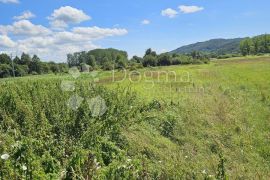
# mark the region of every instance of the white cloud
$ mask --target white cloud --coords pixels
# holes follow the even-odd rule
[[[168,8],[164,10],[162,10],[161,14],[162,16],[166,16],[170,18],[173,18],[179,13],[173,9],[169,8]]]
[[[26,11],[19,16],[14,17],[17,21],[10,25],[0,25],[0,46],[3,50],[16,52],[20,53],[25,52],[31,54],[31,55],[36,54],[44,60],[62,61],[66,61],[66,54],[81,51],[87,51],[101,47],[94,43],[96,40],[114,36],[122,36],[129,32],[123,28],[103,28],[95,26],[93,27],[74,27],[70,30],[66,30],[60,29],[67,27],[71,24],[77,24],[92,18],[83,12],[83,11],[67,6],[55,10],[49,18],[48,18],[53,28],[50,29],[41,25],[34,24],[27,19],[35,16],[30,11]]]
[[[50,31],[50,33],[46,33],[40,34],[36,36],[37,33],[29,34],[26,36],[18,36],[16,42],[13,41],[5,35],[0,35],[0,46],[7,50],[16,51],[19,53],[24,52],[32,54],[36,54],[45,60],[51,60],[58,61],[56,60],[66,61],[66,54],[81,51],[87,51],[91,50],[95,48],[101,48],[93,43],[95,40],[113,36],[121,36],[126,34],[129,32],[125,29],[117,28],[102,28],[94,26],[95,27],[76,27],[69,31]],[[3,26],[2,29],[7,29],[9,33],[12,32],[12,34],[22,34],[26,31],[21,32],[20,28],[18,29],[14,28],[19,26],[13,25],[9,26]],[[40,26],[33,25],[38,27]]]
[[[13,19],[18,20],[26,19],[30,19],[35,17],[35,13],[34,15],[31,11],[25,11],[19,16],[14,16]]]
[[[51,30],[41,25],[36,25],[32,24],[29,20],[21,20],[16,22],[15,21],[12,25],[8,25],[6,26],[0,25],[0,33],[5,34],[10,34],[8,33],[15,35],[32,36],[40,36],[48,34],[52,33],[51,32]]]
[[[68,6],[64,6],[66,7],[60,7],[59,9],[55,9],[54,11],[48,19],[50,20],[50,23],[52,27],[58,29],[62,29],[68,27],[69,24],[78,24],[84,21],[89,20],[92,18],[86,14],[81,10]]]
[[[77,42],[73,41],[69,41],[58,39],[56,38],[58,37],[34,37],[32,38],[18,41],[17,50],[19,53],[24,52],[26,52],[30,54],[36,54],[44,60],[61,61],[63,61],[62,62],[66,60],[66,56],[68,53],[72,53],[82,51],[88,51],[96,48],[100,48],[100,46],[95,45],[90,41]]]
[[[7,26],[0,25],[0,33],[5,34],[22,35],[29,36],[33,36],[40,35],[38,36],[49,34],[52,32],[47,28],[41,25],[36,25],[32,24],[29,20],[21,20],[15,22],[11,25],[7,25]]]
[[[150,24],[150,21],[146,19],[141,22],[142,25],[146,25]]]
[[[185,14],[193,13],[201,11],[205,8],[197,6],[191,6],[181,5],[180,7],[179,5],[180,12],[184,13]]]
[[[8,36],[4,35],[0,35],[0,47],[9,48],[15,47],[16,43],[9,38]]]
[[[20,2],[17,0],[0,0],[1,3],[13,3],[18,4]]]
[[[108,28],[100,28],[95,26],[93,27],[77,27],[72,29],[72,33],[73,32],[80,35],[85,36],[92,39],[99,39],[110,36],[119,36],[127,34],[129,32],[125,29],[115,28],[112,29]]]

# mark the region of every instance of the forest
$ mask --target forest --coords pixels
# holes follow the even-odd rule
[[[243,56],[250,55],[260,55],[270,53],[270,35],[266,34],[264,35],[262,35],[256,36],[252,38],[247,38],[241,41],[240,44],[240,49],[241,53]]]
[[[185,64],[195,64],[208,63],[209,57],[202,53],[197,51],[193,51],[192,53],[186,54],[174,54],[166,53],[158,54],[150,48],[146,50],[144,57],[133,56],[130,60],[128,57],[127,52],[114,49],[96,49],[88,52],[82,51],[84,52],[78,52],[71,54],[67,54],[67,62],[70,68],[74,66],[81,67],[87,65],[92,69],[100,68],[104,70],[109,70],[123,68],[129,68],[133,69],[151,66],[151,67],[160,66],[165,66]]]

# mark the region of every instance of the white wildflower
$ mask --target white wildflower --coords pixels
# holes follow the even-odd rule
[[[3,154],[2,156],[1,154],[1,159],[6,160],[10,157],[9,154]]]
[[[28,170],[27,169],[27,168],[24,164],[22,167],[23,172],[24,171]]]
[[[206,174],[206,170],[203,170],[202,173],[205,174]]]

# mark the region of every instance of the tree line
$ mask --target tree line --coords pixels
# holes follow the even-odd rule
[[[87,71],[91,71],[96,69],[107,70],[126,68],[132,69],[133,70],[139,68],[148,67],[178,65],[183,64],[195,64],[208,63],[209,59],[209,56],[201,52],[194,51],[194,52],[187,54],[179,54],[163,53],[158,55],[156,52],[151,49],[147,49],[143,57],[134,56],[129,60],[127,52],[115,49],[109,48],[111,49],[97,49],[86,52],[87,51],[78,52],[71,54],[67,54],[67,63],[43,62],[40,59],[37,55],[30,56],[30,55],[26,53],[22,53],[21,57],[15,56],[17,57],[13,58],[6,54],[0,54],[0,78],[5,78],[14,76],[17,77],[29,75],[33,75],[55,73],[68,73],[68,67],[76,66],[82,70],[87,69]]]
[[[241,41],[240,44],[240,49],[241,53],[243,56],[250,55],[257,55],[270,53],[270,35],[268,34],[264,34],[266,35],[262,35],[256,36],[252,38],[247,38]]]
[[[195,64],[208,63],[209,59],[211,59],[207,55],[200,52],[195,51],[191,53],[187,54],[176,54],[166,53],[158,54],[150,48],[146,50],[144,57],[133,56],[130,60],[128,57],[127,52],[114,49],[109,49],[97,49],[86,52],[85,51],[73,53],[67,55],[67,62],[70,67],[76,66],[82,69],[87,65],[90,70],[97,69],[108,70],[124,68],[129,68],[133,69],[151,66],[151,67],[160,66],[165,66],[185,64]]]
[[[38,56],[34,54],[32,58],[29,54],[23,53],[22,53],[21,57],[15,56],[15,58],[12,58],[8,55],[3,53],[1,54],[0,55],[0,78],[3,78],[15,76],[18,77],[28,75],[48,74],[49,73],[64,73],[68,72],[68,67],[66,63],[45,62],[42,62]]]
[[[141,58],[141,59],[135,56],[133,58],[131,61],[137,60],[135,61],[139,63],[141,63],[144,67],[153,66],[151,67],[160,66],[180,65],[183,64],[197,64],[208,63],[209,59],[209,57],[205,55],[205,54],[198,51],[194,51],[190,53],[184,54],[179,54],[173,53],[175,54],[168,53],[164,53],[157,55],[157,53],[150,48],[148,49],[147,49],[143,58]]]

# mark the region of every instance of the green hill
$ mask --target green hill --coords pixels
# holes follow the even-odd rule
[[[173,53],[181,54],[184,53],[189,53],[193,51],[199,51],[211,53],[224,54],[229,54],[238,53],[239,51],[239,45],[241,40],[243,40],[243,38],[237,38],[233,39],[214,39],[202,42],[197,42],[197,43],[184,46],[181,47],[170,52]]]

